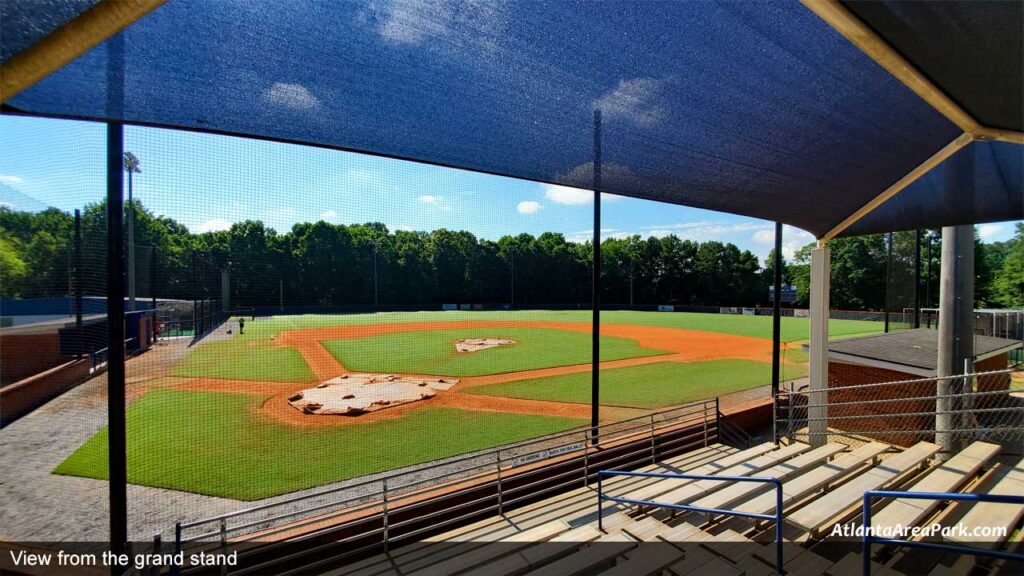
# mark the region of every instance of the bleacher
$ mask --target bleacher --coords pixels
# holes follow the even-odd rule
[[[835,524],[861,525],[863,493],[881,489],[934,493],[1024,494],[1024,460],[1002,456],[997,445],[976,440],[948,458],[940,458],[940,446],[924,441],[905,449],[874,442],[854,448],[834,442],[815,448],[803,443],[763,444],[742,450],[717,443],[644,467],[633,472],[702,475],[700,479],[608,474],[601,482],[600,492],[607,497],[599,519],[597,482],[522,507],[325,572],[333,576],[434,575],[487,575],[491,576],[604,574],[637,576],[663,574],[766,575],[776,573],[776,530],[773,521],[691,509],[695,508],[775,515],[776,489],[772,483],[747,482],[714,478],[776,478],[781,484],[783,508],[783,567],[786,574],[860,575],[864,567],[860,537],[832,535]],[[1024,506],[1015,504],[895,499],[878,499],[871,510],[873,527],[949,526],[1005,528],[1005,537],[911,535],[909,540],[1021,553],[1024,548],[1020,526]],[[946,551],[876,544],[870,547],[871,574],[1021,574],[1020,561],[979,557]],[[690,509],[666,508],[666,504]]]

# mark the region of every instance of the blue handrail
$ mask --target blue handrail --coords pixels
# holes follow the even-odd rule
[[[870,550],[872,543],[929,549],[939,551],[1012,560],[1024,560],[1024,555],[1000,551],[930,542],[901,540],[874,536],[871,526],[871,501],[876,498],[884,498],[981,502],[988,502],[1024,505],[1024,496],[962,493],[911,492],[886,490],[872,490],[863,493],[863,525],[862,548],[863,576],[869,576],[871,571],[871,557]]]
[[[598,473],[598,527],[603,530],[603,501],[607,500],[622,503],[644,506],[654,506],[672,509],[775,521],[776,572],[783,575],[783,494],[782,483],[778,478],[687,474],[648,472],[635,472],[602,470]],[[776,494],[775,514],[763,514],[651,501],[608,496],[603,493],[602,476],[621,476],[661,478],[769,483],[774,485]]]

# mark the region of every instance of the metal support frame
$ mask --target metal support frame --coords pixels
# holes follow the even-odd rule
[[[166,0],[136,0],[130,1],[106,0],[97,3],[29,48],[13,56],[0,70],[0,103],[7,101],[129,26],[166,2]]]
[[[884,332],[887,333],[890,331],[890,316],[889,295],[891,283],[893,250],[894,248],[894,234],[890,231],[887,235],[887,251],[885,281],[885,288],[883,298],[884,320]]]
[[[125,554],[128,539],[127,528],[126,410],[125,389],[125,284],[123,226],[123,125],[119,123],[107,123],[107,175],[106,208],[108,244],[107,281],[107,346],[108,442],[110,537],[111,551],[116,554]],[[112,573],[116,573],[117,567],[111,566]]]
[[[879,498],[961,501],[970,502],[986,502],[1024,505],[1024,496],[987,494],[963,493],[910,492],[886,490],[872,490],[864,493],[862,503],[862,524],[864,528],[862,539],[862,570],[864,576],[869,576],[871,572],[871,544],[891,545],[927,549],[964,555],[982,556],[1009,560],[1024,561],[1024,554],[1017,554],[996,550],[952,545],[926,541],[916,541],[877,537],[873,535],[871,527],[871,500]]]
[[[838,0],[801,0],[802,4],[814,13],[899,81],[961,129],[963,133],[825,234],[821,239],[826,241],[832,239],[924,175],[965,146],[976,140],[994,140],[1024,144],[1024,133],[983,126],[944,92],[936,86],[866,24],[858,18]]]
[[[771,393],[774,405],[776,403],[780,387],[781,357],[781,306],[782,272],[783,261],[782,256],[782,243],[783,227],[781,222],[775,222],[774,271],[773,285],[774,293],[772,313],[772,339],[773,343],[772,358],[772,378]],[[772,433],[774,441],[778,443],[779,437],[775,425],[775,417],[772,423],[773,428]]]
[[[83,319],[83,276],[82,229],[81,212],[78,208],[74,210],[74,270],[73,282],[76,337],[77,356],[81,358],[84,348],[84,339],[82,331]]]
[[[918,228],[915,232],[915,249],[913,262],[914,270],[914,281],[913,302],[914,312],[913,323],[915,329],[920,328],[920,314],[921,310],[920,299],[920,282],[921,278],[920,261],[921,250],[922,230]]]
[[[784,574],[783,535],[783,490],[782,483],[778,478],[765,477],[709,475],[601,470],[598,473],[598,528],[603,531],[603,500],[639,506],[649,506],[717,515],[734,516],[763,520],[775,521],[776,573]],[[735,482],[767,483],[774,486],[776,497],[776,508],[774,514],[763,514],[661,502],[609,496],[604,494],[602,480],[603,476],[617,476],[674,479],[709,480]]]
[[[601,186],[601,137],[602,121],[601,110],[597,108],[594,112],[593,203],[593,255],[592,278],[592,319],[591,420],[592,435],[591,442],[596,446],[599,442],[598,432],[599,420],[600,384],[600,338],[601,278]]]

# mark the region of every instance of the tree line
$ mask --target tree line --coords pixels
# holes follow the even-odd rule
[[[319,222],[295,224],[289,231],[279,232],[257,220],[240,222],[223,231],[194,233],[170,217],[156,216],[136,201],[135,228],[138,296],[178,299],[220,298],[220,270],[230,271],[233,306],[267,306],[281,303],[292,306],[379,305],[435,305],[441,303],[513,303],[517,306],[590,303],[593,244],[568,241],[562,234],[550,232],[500,237],[497,241],[479,238],[470,232],[441,229],[429,232],[391,230],[379,223],[344,225]],[[763,266],[755,255],[730,243],[694,241],[673,236],[612,238],[602,241],[602,302],[609,305],[768,306],[773,274],[772,256]],[[86,295],[103,295],[106,275],[105,202],[87,205],[81,212],[81,255],[75,255],[74,215],[54,208],[34,213],[0,207],[0,296],[25,298],[73,294],[76,262],[81,262],[81,284]],[[831,307],[864,310],[899,309],[913,305],[913,232],[895,234],[891,263],[885,234],[833,240]],[[1018,224],[1016,238],[1002,243],[976,243],[977,300],[979,306],[1024,306],[1024,226]],[[783,265],[784,281],[797,287],[797,306],[806,305],[809,293],[809,244]],[[931,261],[922,248],[922,306],[934,305],[938,299],[938,236],[929,230],[924,241],[933,245]],[[929,284],[931,302],[927,302],[925,284]]]

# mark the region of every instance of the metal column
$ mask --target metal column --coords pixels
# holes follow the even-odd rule
[[[110,544],[111,551],[117,554],[125,554],[127,542],[127,498],[125,396],[125,292],[123,202],[123,126],[119,123],[107,123],[107,234],[108,252],[107,305],[108,335],[107,340],[108,424]]]
[[[830,272],[830,250],[824,242],[820,241],[811,253],[810,306],[810,330],[809,359],[810,385],[808,423],[811,445],[815,447],[823,446],[827,440],[827,410],[826,406],[828,399],[828,335]]]
[[[600,236],[601,218],[601,110],[594,110],[594,117],[593,205],[593,218],[594,222],[593,237],[592,296],[592,388],[591,393],[592,413],[591,417],[592,437],[592,443],[596,445],[599,441],[598,436],[600,389],[600,316],[601,268],[601,240]]]
[[[781,340],[781,300],[782,278],[782,234],[783,230],[781,221],[775,223],[774,274],[773,322],[772,327],[773,348],[772,363],[772,389],[773,407],[777,399],[780,386]],[[772,423],[773,427],[773,439],[778,440],[778,435],[776,427],[776,416],[773,409]]]

